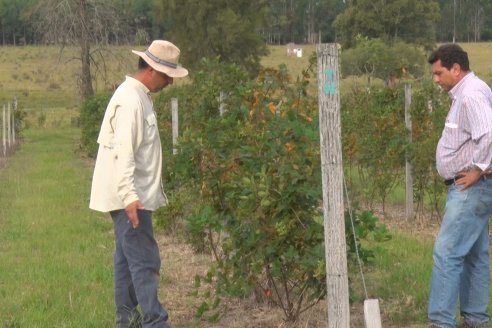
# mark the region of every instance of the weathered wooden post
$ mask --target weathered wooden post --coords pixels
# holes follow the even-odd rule
[[[219,101],[219,110],[220,116],[224,116],[222,115],[224,114],[226,109],[225,110],[225,105],[226,93],[222,91],[220,92]]]
[[[7,110],[7,133],[8,147],[8,151],[10,154],[12,147],[12,143],[11,137],[12,133],[11,118],[11,110],[10,103],[8,103]]]
[[[6,156],[6,108],[5,103],[3,107],[2,132],[2,138],[3,152],[3,156]]]
[[[14,98],[14,100],[12,103],[12,119],[11,117],[12,125],[12,141],[14,148],[16,145],[16,130],[15,119],[15,115],[17,107],[16,102],[16,98]],[[9,105],[10,107],[10,104]]]
[[[172,120],[172,135],[173,151],[173,155],[177,154],[177,150],[175,147],[176,143],[177,145],[177,140],[179,131],[178,128],[179,128],[178,121],[178,99],[174,97],[171,100]]]
[[[406,201],[406,207],[405,212],[407,220],[412,220],[414,217],[414,210],[413,187],[413,183],[412,166],[409,153],[407,149],[405,156],[406,162],[405,161]],[[407,135],[407,143],[409,146],[412,142],[412,127],[410,107],[411,107],[412,89],[411,84],[406,83],[405,86],[405,123]]]
[[[339,76],[339,49],[337,44],[317,44],[318,79],[319,117],[320,131],[320,145],[322,177],[324,224],[325,254],[326,259],[328,318],[328,327],[349,328],[350,324],[350,318],[348,284],[343,195],[343,166],[342,157],[340,103]]]

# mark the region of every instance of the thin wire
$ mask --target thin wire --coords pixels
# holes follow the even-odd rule
[[[356,234],[354,222],[350,200],[347,189],[347,183],[346,185],[345,175],[343,175],[343,179],[344,189],[346,197],[348,210],[353,234],[355,249],[359,268],[363,286],[365,295],[365,298],[368,299],[368,294],[363,271],[361,257],[360,259],[359,251]]]

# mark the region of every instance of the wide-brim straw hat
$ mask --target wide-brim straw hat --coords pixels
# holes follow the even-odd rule
[[[171,42],[163,40],[156,40],[143,52],[132,50],[133,53],[139,56],[154,69],[167,75],[174,78],[184,77],[188,75],[188,70],[179,65],[180,50]]]

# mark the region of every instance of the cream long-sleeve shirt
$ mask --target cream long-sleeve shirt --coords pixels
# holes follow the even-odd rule
[[[125,80],[116,90],[107,107],[98,138],[99,147],[94,170],[89,208],[103,212],[121,209],[139,199],[146,209],[152,211],[167,204],[167,199],[163,189],[161,178],[162,162],[162,152],[156,116],[149,90],[139,81],[127,75]]]

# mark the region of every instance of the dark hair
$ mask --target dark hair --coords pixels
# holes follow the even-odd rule
[[[449,70],[455,64],[459,64],[462,70],[466,71],[470,70],[469,66],[469,62],[468,55],[459,45],[455,44],[445,44],[441,46],[436,50],[432,53],[428,60],[431,65],[441,59],[441,65]]]
[[[145,68],[149,67],[149,65],[146,61],[141,58],[143,57],[139,57],[138,66],[138,70],[142,70],[147,69]]]

